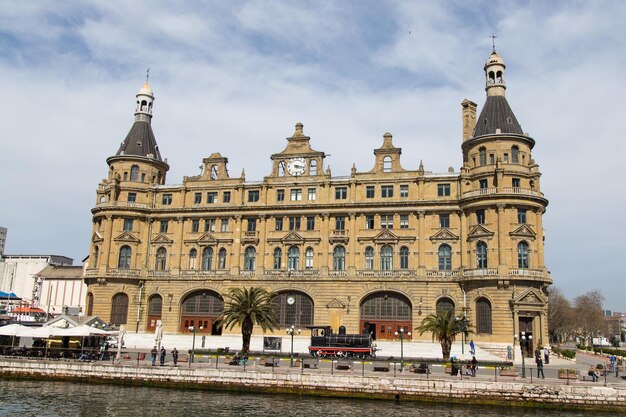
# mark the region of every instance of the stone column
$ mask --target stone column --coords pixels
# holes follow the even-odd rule
[[[349,241],[347,247],[349,252],[348,252],[346,269],[351,271],[353,276],[355,274],[356,266],[356,252],[357,248],[356,235],[356,231],[357,227],[356,222],[356,212],[351,212],[348,214],[349,218]]]
[[[178,242],[176,242],[176,250],[178,254],[178,262],[177,267],[179,271],[183,268],[183,242],[185,221],[184,217],[180,216],[176,218],[178,226]]]
[[[497,218],[498,248],[498,261],[499,269],[498,273],[501,275],[507,274],[509,272],[504,270],[506,270],[504,235],[506,229],[505,224],[505,204],[497,204]]]
[[[425,243],[426,239],[425,232],[425,211],[420,210],[417,212],[418,224],[418,267],[424,269],[425,267]]]
[[[537,233],[536,244],[536,248],[538,256],[537,263],[538,269],[545,269],[544,248],[544,233],[542,225],[542,216],[544,209],[539,208],[534,211],[535,215],[536,235]]]
[[[321,256],[319,261],[320,269],[320,273],[327,275],[328,273],[329,267],[328,267],[330,247],[329,242],[329,225],[330,213],[325,212],[321,214],[322,220],[321,229],[321,233],[320,250]]]
[[[111,267],[110,262],[111,253],[112,247],[112,234],[114,221],[112,215],[105,215],[105,230],[103,234],[107,235],[106,236],[102,244],[101,252],[105,257],[104,264],[105,268],[103,272],[106,273],[107,268]],[[101,261],[100,263],[101,267],[103,264]],[[117,265],[114,266],[117,267]]]
[[[263,269],[260,271],[261,275],[267,267],[265,263],[266,261],[266,238],[268,222],[266,215],[259,215],[259,237],[258,254],[259,256],[258,263]]]
[[[231,275],[239,275],[241,260],[241,254],[242,250],[241,246],[242,230],[242,216],[237,214],[234,218],[233,233],[233,237],[232,256],[230,266]]]

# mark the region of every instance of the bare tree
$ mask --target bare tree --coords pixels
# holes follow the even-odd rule
[[[593,337],[603,333],[606,326],[603,315],[602,306],[604,299],[602,293],[598,290],[593,290],[575,298],[574,302],[574,306],[576,321],[576,330],[579,336],[583,337],[584,344],[593,343]]]
[[[574,311],[569,301],[561,292],[558,288],[553,286],[548,291],[548,328],[550,340],[551,343],[561,343],[567,341],[570,337],[574,328],[576,327],[575,323],[576,319]]]

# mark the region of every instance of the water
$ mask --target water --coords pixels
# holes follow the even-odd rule
[[[349,416],[404,417],[418,415],[444,417],[506,416],[519,417],[525,416],[570,417],[581,417],[590,413],[555,410],[551,411],[527,409],[431,404],[415,402],[382,401],[278,395],[230,393],[199,390],[184,390],[61,382],[8,380],[2,379],[0,383],[0,416],[31,416],[44,417],[67,416],[139,416],[143,417],[162,416],[192,416],[319,417]],[[599,417],[610,416],[607,412],[592,414]]]

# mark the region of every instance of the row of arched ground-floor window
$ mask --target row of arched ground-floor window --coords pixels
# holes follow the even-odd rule
[[[364,298],[360,305],[360,329],[362,333],[371,333],[376,339],[391,339],[399,328],[409,332],[420,323],[412,323],[413,309],[411,301],[402,294],[389,291],[373,293]],[[190,326],[194,326],[198,333],[217,335],[222,333],[221,327],[215,322],[224,307],[224,299],[217,293],[209,289],[193,291],[182,300],[179,327],[179,331],[183,333],[188,332]],[[313,301],[306,293],[295,291],[286,291],[278,294],[273,301],[276,306],[276,318],[281,327],[288,327],[292,325],[302,328],[313,325],[328,324],[315,322]],[[474,333],[479,334],[492,334],[492,304],[485,296],[474,300]],[[128,320],[129,296],[121,292],[114,295],[111,301],[110,322],[117,325],[126,324]],[[155,329],[157,320],[161,320],[164,305],[162,295],[154,294],[148,298],[146,329],[150,331]],[[455,317],[456,304],[449,296],[437,299],[435,306],[436,312],[451,311]],[[88,293],[87,314],[93,315],[93,293]]]
[[[366,247],[364,253],[364,269],[369,270],[373,269],[388,270],[394,270],[394,258],[399,264],[399,269],[409,269],[409,248],[405,246],[400,247],[397,259],[392,245],[383,245],[380,250],[377,259],[374,248],[370,246]],[[194,248],[189,251],[188,258],[188,269],[212,270],[216,269],[223,270],[227,268],[227,252],[226,248],[221,248],[216,252],[213,247],[204,247],[200,253]],[[308,246],[304,251],[303,263],[301,257],[301,249],[297,246],[290,246],[287,251],[287,269],[293,270],[314,268],[314,249]],[[437,253],[439,270],[452,270],[452,247],[447,244],[440,244]],[[476,267],[481,269],[488,268],[488,248],[486,242],[480,241],[476,243]],[[344,246],[338,245],[333,248],[333,270],[342,270],[346,268],[346,250]],[[518,268],[530,268],[528,242],[522,241],[517,244]],[[118,260],[118,269],[130,269],[131,265],[132,249],[126,245],[120,248]],[[256,264],[256,247],[248,246],[244,252],[244,260],[243,269],[247,271],[254,271]],[[156,270],[167,270],[167,248],[160,247],[156,250],[154,268]],[[277,270],[283,269],[283,248],[275,248],[273,252],[273,268]],[[95,245],[94,252],[94,266],[98,263],[99,248]]]

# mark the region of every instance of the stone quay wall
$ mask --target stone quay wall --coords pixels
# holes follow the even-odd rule
[[[403,376],[393,377],[389,375],[373,376],[364,376],[348,373],[323,374],[314,372],[307,373],[278,371],[250,368],[246,371],[240,370],[178,367],[142,367],[106,365],[101,363],[53,362],[0,360],[0,374],[4,378],[23,378],[150,386],[274,393],[292,393],[325,396],[475,404],[547,408],[609,410],[626,413],[626,386],[583,385],[579,383],[568,385],[549,383],[535,383],[531,384],[515,381],[455,380],[433,377],[428,379]]]

